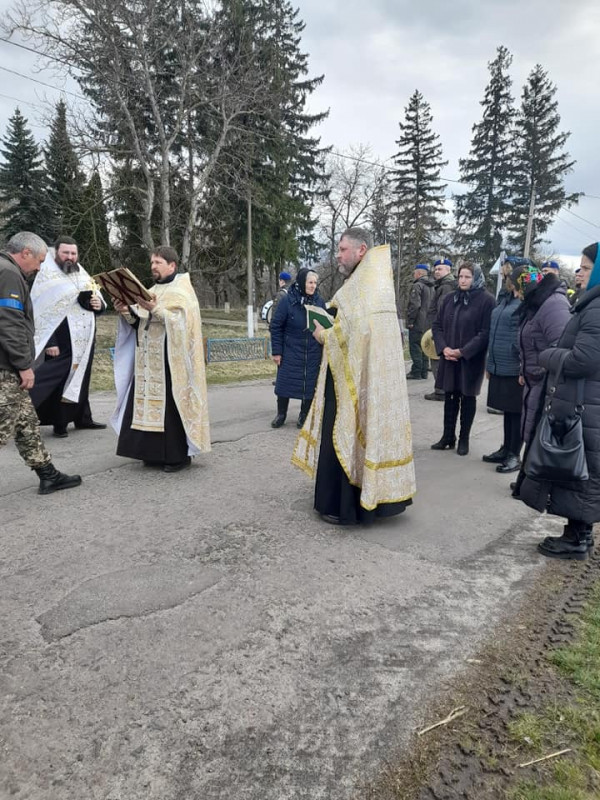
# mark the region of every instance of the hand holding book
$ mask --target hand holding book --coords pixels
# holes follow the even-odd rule
[[[322,328],[327,329],[332,327],[335,319],[324,309],[318,306],[307,305],[305,306],[307,317],[307,327],[311,332],[315,332],[315,323],[318,323]]]

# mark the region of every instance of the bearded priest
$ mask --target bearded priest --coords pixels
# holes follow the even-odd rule
[[[333,326],[326,330],[316,322],[313,336],[323,345],[323,356],[315,396],[304,426],[298,438],[292,461],[316,479],[314,507],[324,521],[339,525],[373,522],[377,518],[398,515],[409,506],[416,491],[408,397],[402,343],[395,299],[389,246],[373,247],[370,231],[353,226],[342,234],[338,250],[338,269],[345,281],[334,296],[328,309],[335,318]]]
[[[96,334],[96,317],[105,311],[106,305],[98,287],[78,260],[78,247],[75,239],[61,235],[54,244],[54,255],[49,251],[31,290],[35,327],[35,384],[30,394],[41,425],[53,425],[54,436],[64,438],[68,436],[67,426],[72,421],[78,429],[105,429],[107,425],[93,420],[89,402],[89,389]]]
[[[177,472],[189,466],[193,455],[210,450],[210,439],[203,343],[199,304],[188,274],[178,273],[178,255],[172,247],[162,246],[155,249],[151,256],[151,271],[156,284],[149,290],[153,299],[129,306],[114,300],[115,309],[121,314],[115,349],[115,381],[117,392],[117,406],[111,422],[118,435],[117,455],[144,461],[145,466],[160,467],[165,472]]]

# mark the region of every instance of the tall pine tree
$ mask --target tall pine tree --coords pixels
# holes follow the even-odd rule
[[[96,169],[81,194],[80,201],[80,213],[78,222],[72,233],[78,242],[79,258],[89,274],[95,274],[110,269],[111,263],[111,251],[109,241],[108,226],[101,177]]]
[[[538,63],[531,72],[523,89],[521,107],[516,120],[512,205],[509,222],[512,243],[521,253],[524,249],[531,194],[534,186],[535,209],[531,245],[537,246],[563,204],[575,202],[578,195],[567,195],[564,186],[564,177],[572,168],[574,163],[563,149],[570,134],[559,131],[560,119],[556,97],[556,87],[550,80],[546,71]]]
[[[66,105],[62,99],[56,105],[55,116],[51,123],[49,141],[44,149],[45,161],[47,194],[52,227],[51,234],[53,238],[62,235],[74,236],[82,214],[81,204],[85,178],[81,169],[67,130]]]
[[[49,241],[52,234],[47,211],[44,177],[41,167],[41,155],[32,133],[27,126],[27,121],[18,108],[8,122],[7,131],[0,148],[0,154],[3,160],[0,164],[0,201],[2,205],[2,217],[1,226],[3,235],[7,238],[20,231],[26,230],[34,232]]]
[[[474,124],[469,157],[459,161],[461,180],[470,187],[465,194],[456,197],[456,216],[458,229],[461,233],[459,245],[469,257],[479,262],[484,269],[489,269],[499,255],[510,212],[510,189],[513,178],[513,99],[511,93],[512,81],[508,73],[513,58],[506,47],[500,45],[495,59],[488,64],[490,78],[482,101],[483,115],[481,122]]]
[[[399,123],[400,135],[397,141],[398,151],[394,157],[395,167],[392,172],[393,202],[399,225],[401,243],[399,243],[400,297],[405,298],[412,276],[412,271],[416,263],[430,260],[439,250],[443,234],[444,196],[446,185],[441,182],[440,171],[447,163],[443,158],[439,135],[432,130],[432,117],[430,107],[417,89],[410,99],[405,111],[404,121]]]

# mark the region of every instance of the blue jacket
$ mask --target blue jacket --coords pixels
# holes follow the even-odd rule
[[[509,293],[500,296],[498,303],[492,312],[490,328],[490,336],[486,369],[490,374],[503,377],[518,376],[520,372],[519,332],[520,320],[518,310],[522,300]]]
[[[306,325],[306,311],[302,302],[302,295],[293,285],[286,295],[281,298],[271,323],[271,344],[272,354],[283,356],[278,371],[275,390],[277,396],[299,399],[312,399],[321,362],[322,346],[316,341]],[[309,304],[325,308],[325,302],[317,292],[308,300]]]

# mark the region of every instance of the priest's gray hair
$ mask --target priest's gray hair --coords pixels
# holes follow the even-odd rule
[[[373,246],[373,237],[369,230],[365,228],[355,226],[346,229],[342,234],[340,238],[346,238],[350,239],[358,245],[366,245],[367,249],[371,249]]]
[[[25,249],[29,249],[34,255],[39,256],[46,253],[48,249],[46,242],[39,236],[33,232],[23,231],[12,236],[8,241],[5,248],[8,253],[15,254],[22,253]]]

